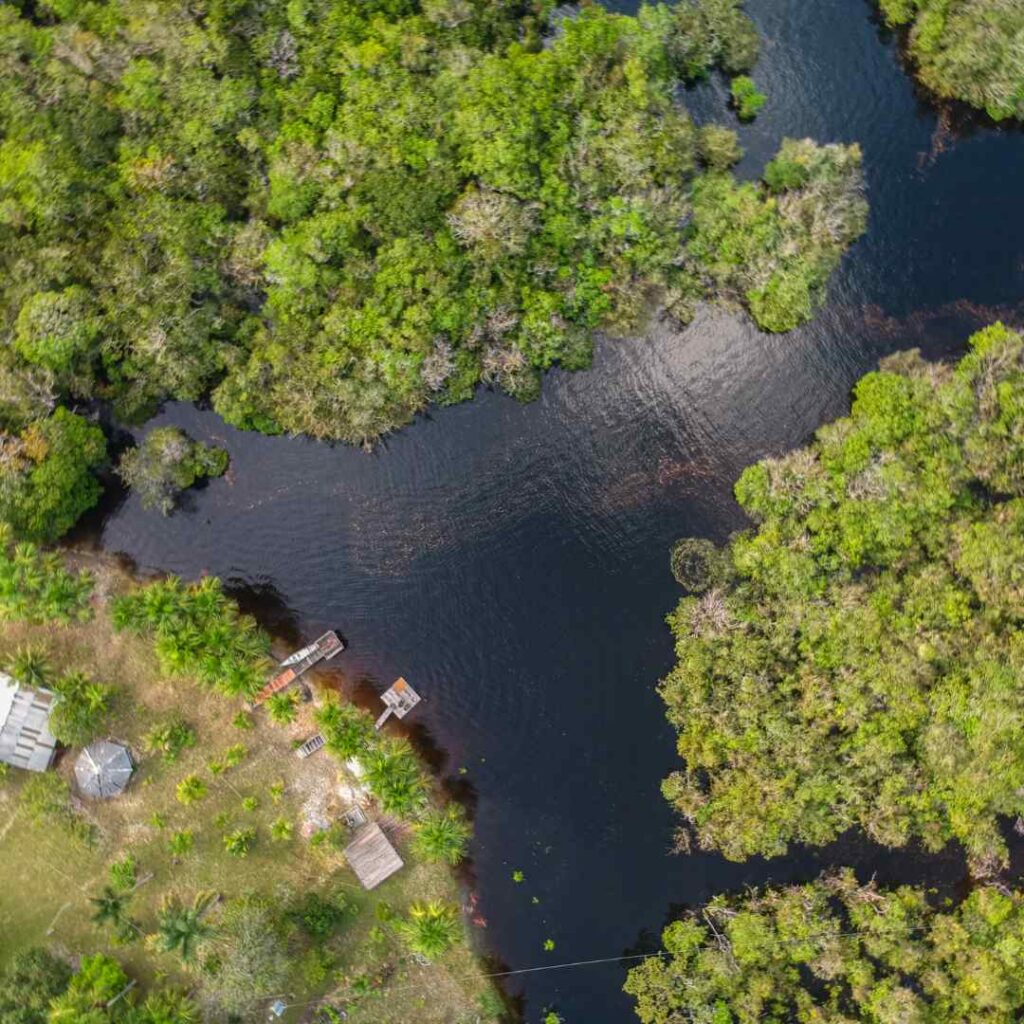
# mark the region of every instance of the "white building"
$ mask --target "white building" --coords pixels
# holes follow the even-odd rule
[[[49,717],[55,698],[54,694],[44,689],[33,690],[22,686],[7,674],[0,672],[0,762],[31,771],[43,772],[49,768],[54,758],[56,742],[49,729]]]

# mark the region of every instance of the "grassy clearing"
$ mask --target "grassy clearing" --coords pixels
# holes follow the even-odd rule
[[[44,647],[54,671],[78,670],[117,689],[114,711],[104,733],[129,745],[139,766],[127,793],[114,800],[76,804],[78,811],[94,826],[96,839],[91,846],[53,825],[35,825],[18,802],[28,776],[16,771],[0,787],[0,860],[4,865],[5,897],[0,908],[0,961],[31,945],[50,945],[70,954],[112,951],[143,984],[160,979],[194,989],[198,975],[174,955],[160,952],[153,941],[159,910],[168,895],[189,903],[197,892],[212,890],[225,899],[256,892],[287,908],[311,890],[346,905],[345,923],[332,935],[314,939],[297,926],[290,929],[291,972],[282,999],[297,1004],[288,1019],[302,1020],[318,997],[329,992],[332,1005],[346,1009],[349,1022],[447,1024],[493,1021],[500,1010],[467,943],[458,944],[435,963],[425,965],[409,955],[391,923],[417,899],[461,900],[449,868],[416,861],[401,822],[382,818],[407,867],[372,893],[364,893],[340,854],[348,833],[335,824],[330,842],[309,842],[302,825],[313,817],[337,822],[352,784],[324,751],[303,762],[294,755],[294,744],[314,732],[311,703],[302,705],[293,724],[274,726],[262,711],[251,716],[249,730],[233,724],[243,704],[193,684],[161,677],[150,642],[113,631],[104,609],[109,598],[126,584],[113,569],[100,567],[96,590],[97,614],[88,622],[69,625],[0,623],[0,663],[27,644]],[[127,913],[143,936],[117,948],[111,928],[93,923],[91,898],[110,882],[110,865],[129,856],[136,860],[138,883],[127,904]],[[181,718],[194,730],[197,740],[171,763],[146,749],[145,737],[153,728]],[[206,785],[206,796],[186,807],[175,796],[180,780],[195,775]],[[224,836],[249,829],[255,837],[245,857],[232,856],[224,849]],[[56,771],[71,783],[76,751],[67,751]],[[230,748],[242,745],[246,751],[235,766],[218,770]],[[193,837],[190,851],[172,850],[172,837],[187,832]],[[262,1002],[252,1016],[263,1019]]]

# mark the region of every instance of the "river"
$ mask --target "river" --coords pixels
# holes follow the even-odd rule
[[[640,338],[600,341],[590,372],[548,375],[541,400],[523,407],[496,393],[422,418],[371,454],[307,441],[238,433],[207,411],[172,403],[156,419],[229,447],[230,475],[189,496],[185,509],[163,522],[133,500],[110,501],[93,527],[105,548],[130,555],[141,567],[224,576],[266,620],[306,636],[338,627],[350,646],[339,661],[347,679],[380,690],[401,673],[426,697],[413,718],[475,810],[473,860],[483,945],[511,969],[614,957],[651,946],[671,909],[747,883],[810,877],[823,864],[850,861],[882,878],[958,875],[957,856],[885,855],[853,839],[815,854],[735,866],[713,855],[671,856],[672,816],[659,795],[659,781],[674,765],[673,739],[653,687],[673,662],[665,616],[680,594],[668,570],[668,548],[679,535],[702,534],[721,540],[743,523],[730,486],[746,463],[804,442],[817,425],[847,410],[851,383],[889,351],[920,344],[932,358],[957,355],[969,330],[998,315],[1012,318],[1024,295],[1024,134],[957,115],[941,118],[904,73],[895,41],[880,29],[867,0],[748,0],[765,42],[755,76],[770,98],[763,115],[740,133],[748,153],[739,172],[755,176],[785,134],[862,144],[872,211],[868,233],[850,252],[833,281],[827,306],[811,326],[783,337],[761,335],[740,317],[706,310],[685,331],[658,324]],[[514,976],[507,987],[522,997],[529,1024],[555,1005],[569,1024],[623,1024],[634,1018],[621,989],[624,968],[615,962]],[[686,100],[697,116],[727,119],[723,82],[692,89]]]

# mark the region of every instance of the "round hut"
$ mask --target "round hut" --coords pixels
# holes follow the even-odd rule
[[[119,796],[127,786],[134,771],[134,763],[127,747],[111,741],[97,741],[83,749],[75,764],[75,775],[80,791],[84,796],[95,799],[105,799]]]

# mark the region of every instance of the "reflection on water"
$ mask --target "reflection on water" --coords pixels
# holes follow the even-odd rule
[[[916,344],[934,358],[957,352],[967,331],[993,314],[1013,316],[1024,294],[1024,261],[1019,239],[1024,197],[1018,186],[1024,136],[988,127],[933,147],[939,118],[916,98],[890,42],[882,41],[867,0],[748,0],[767,42],[756,76],[771,98],[763,116],[741,132],[748,154],[741,172],[755,175],[785,134],[862,142],[872,205],[869,235],[854,248],[834,282],[827,307],[812,326],[784,337],[759,335],[744,319],[707,309],[685,331],[658,322],[643,338],[600,342],[591,372],[549,375],[540,401],[526,408],[496,394],[426,417],[372,454],[302,441],[239,434],[208,412],[173,404],[159,417],[231,450],[232,472],[194,495],[190,508],[165,521],[143,513],[133,499],[109,509],[99,533],[105,547],[130,554],[142,567],[221,575],[293,635],[340,627],[350,646],[339,663],[350,682],[372,680],[379,690],[403,673],[426,699],[415,715],[448,774],[476,798],[478,917],[486,946],[514,968],[621,954],[643,929],[658,931],[670,904],[691,904],[720,889],[764,880],[808,877],[822,863],[849,860],[892,877],[925,864],[915,853],[890,858],[855,844],[774,862],[730,865],[713,856],[668,857],[673,820],[657,789],[674,760],[672,737],[652,685],[671,666],[671,641],[662,620],[679,595],[667,568],[667,548],[680,535],[698,533],[721,539],[743,524],[730,485],[745,464],[802,442],[822,422],[846,410],[851,383],[886,353]],[[619,965],[517,977],[531,1023],[552,1003],[574,1024],[628,1021]],[[687,97],[699,115],[725,117],[721,83],[709,83]],[[956,876],[953,855],[933,862],[937,874]]]

